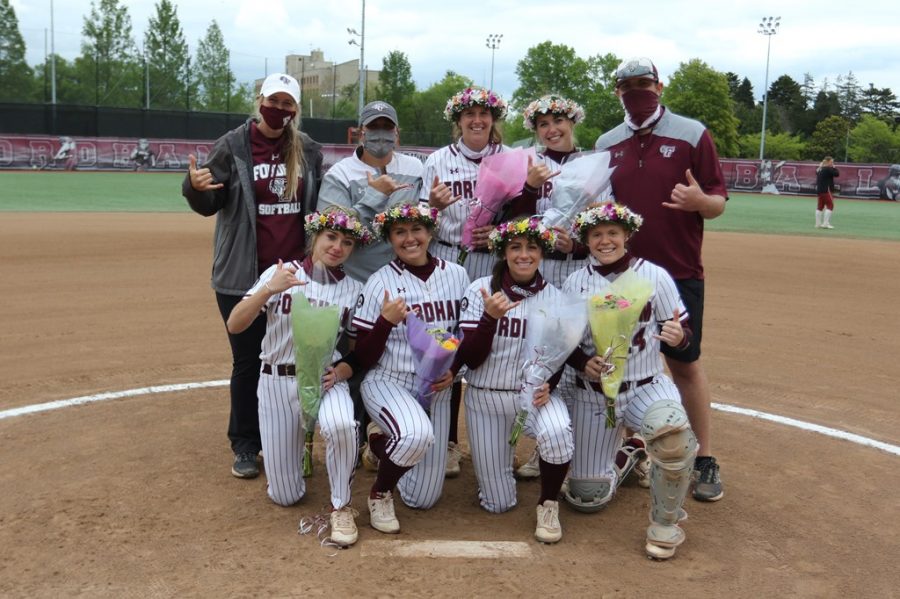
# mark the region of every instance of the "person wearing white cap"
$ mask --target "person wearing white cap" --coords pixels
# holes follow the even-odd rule
[[[204,216],[216,215],[212,284],[223,321],[227,321],[231,311],[267,267],[279,261],[303,260],[305,253],[304,217],[314,211],[322,167],[321,146],[299,131],[299,109],[300,87],[295,78],[275,72],[265,79],[256,100],[254,114],[243,124],[219,138],[202,164],[190,154],[188,173],[182,184],[182,193],[193,210]],[[266,318],[260,314],[244,332],[229,335],[233,361],[230,389],[231,407],[228,434],[233,452],[232,475],[239,478],[254,478],[259,475],[258,457],[261,447],[258,414],[257,388],[261,366],[260,349],[266,326]]]
[[[689,313],[693,339],[687,349],[663,345],[662,350],[700,445],[694,465],[693,497],[699,501],[717,501],[724,496],[718,465],[711,452],[710,415],[710,388],[700,358],[704,296],[704,274],[701,253],[705,220],[715,218],[723,213],[728,196],[714,141],[703,123],[673,113],[659,102],[663,87],[657,68],[648,57],[625,60],[617,67],[615,92],[625,111],[624,122],[598,138],[594,148],[609,151],[614,171],[611,178],[612,192],[618,202],[643,215],[646,224],[630,243],[631,250],[636,257],[658,264],[671,274]]]
[[[351,155],[339,161],[330,168],[323,179],[318,198],[318,211],[334,206],[355,210],[364,226],[371,226],[373,217],[398,202],[417,202],[422,186],[423,165],[420,159],[394,151],[399,144],[399,123],[395,108],[386,102],[378,100],[366,104],[360,116],[360,144]],[[379,240],[367,246],[359,248],[344,265],[346,273],[364,284],[372,274],[394,258],[393,250],[388,243]]]

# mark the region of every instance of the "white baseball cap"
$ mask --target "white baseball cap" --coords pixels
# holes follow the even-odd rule
[[[295,103],[299,103],[300,97],[300,86],[296,79],[289,75],[281,73],[273,73],[266,77],[260,89],[260,94],[264,97],[268,97],[276,93],[283,92],[288,94],[294,99]]]

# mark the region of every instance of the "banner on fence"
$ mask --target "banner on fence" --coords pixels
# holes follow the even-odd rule
[[[0,135],[0,169],[87,170],[186,171],[189,153],[195,155],[202,164],[213,146],[213,141],[116,138],[95,138]],[[816,163],[758,160],[721,159],[721,163],[728,189],[738,192],[757,192],[816,195]],[[836,181],[837,196],[870,199],[900,200],[900,165],[837,164],[840,174]],[[325,169],[352,153],[354,147],[349,145],[323,145],[323,160]],[[402,152],[413,155],[424,161],[434,148],[401,148]]]

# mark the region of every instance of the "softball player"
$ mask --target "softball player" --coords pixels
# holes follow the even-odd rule
[[[577,216],[573,232],[591,250],[590,264],[569,276],[563,290],[588,297],[601,293],[622,273],[629,269],[653,284],[653,292],[641,314],[630,344],[622,384],[615,401],[616,427],[607,429],[605,400],[599,382],[606,365],[595,347],[589,330],[569,362],[579,373],[572,417],[575,431],[575,450],[566,498],[577,510],[596,512],[611,500],[617,483],[615,460],[624,426],[641,432],[651,461],[650,474],[651,510],[645,548],[648,556],[658,559],[671,558],[686,536],[677,523],[685,516],[682,506],[690,481],[697,444],[675,384],[664,374],[659,341],[674,347],[687,347],[692,336],[687,326],[688,314],[670,275],[657,265],[629,255],[624,244],[642,226],[642,218],[623,205],[606,203],[594,205]]]
[[[294,345],[291,320],[292,293],[298,285],[313,305],[336,305],[342,308],[340,334],[345,333],[352,338],[356,335],[349,325],[362,284],[345,275],[341,266],[356,246],[371,241],[371,233],[353,216],[341,210],[334,209],[326,213],[312,213],[306,217],[305,229],[311,239],[309,255],[303,260],[277,264],[267,269],[232,312],[227,323],[230,332],[238,333],[250,325],[261,310],[266,314],[267,325],[261,348],[262,367],[258,387],[260,429],[269,497],[278,505],[289,506],[300,500],[305,494],[305,481],[302,475],[302,460],[305,431],[296,385]],[[356,542],[358,536],[354,510],[350,507],[352,479],[357,455],[358,425],[353,416],[353,406],[346,381],[352,374],[356,363],[351,354],[343,358],[335,351],[335,365],[327,370],[323,378],[324,393],[318,417],[321,434],[326,444],[326,463],[331,493],[331,540],[346,547]]]
[[[545,281],[538,270],[542,254],[552,251],[556,240],[554,234],[540,224],[538,217],[501,224],[490,237],[493,249],[501,259],[494,268],[492,276],[478,279],[469,286],[463,300],[460,327],[465,332],[457,360],[470,368],[466,375],[468,383],[465,399],[472,459],[479,485],[479,497],[482,508],[494,513],[506,512],[517,504],[513,468],[514,449],[508,441],[517,412],[522,367],[526,358],[525,338],[527,309],[530,303],[560,296],[560,291]],[[541,493],[538,501],[535,537],[540,541],[548,543],[559,541],[562,535],[558,514],[558,496],[573,453],[574,444],[570,419],[565,403],[558,395],[550,393],[551,384],[546,384],[535,392],[534,406],[525,423],[525,433],[536,439],[540,452]]]
[[[505,150],[498,126],[507,113],[507,102],[493,91],[469,87],[449,98],[444,110],[444,118],[453,124],[454,142],[429,155],[425,163],[421,199],[441,211],[441,226],[431,244],[430,252],[435,256],[456,264],[462,250],[461,242],[463,227],[470,212],[480,163],[482,158]],[[468,253],[463,264],[471,281],[490,274],[495,260],[487,250],[487,236],[494,226],[488,225],[474,230],[473,239],[477,249]],[[446,476],[453,477],[459,475],[458,419],[462,396],[462,382],[457,380],[451,390],[451,415]]]
[[[407,311],[414,310],[431,327],[453,331],[457,328],[460,302],[468,282],[466,271],[460,265],[429,255],[428,248],[437,224],[438,210],[427,206],[403,203],[375,216],[373,228],[393,246],[396,258],[371,275],[359,297],[353,322],[359,332],[356,354],[362,367],[370,368],[361,385],[362,398],[372,422],[367,429],[369,446],[378,459],[378,473],[368,501],[371,526],[384,533],[399,533],[400,526],[394,511],[393,490],[398,487],[402,501],[410,507],[426,509],[432,507],[440,496],[445,475],[450,411],[449,390],[453,377],[450,370],[435,386],[429,415],[415,399],[415,366],[403,322]]]

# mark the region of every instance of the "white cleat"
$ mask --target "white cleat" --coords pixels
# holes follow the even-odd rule
[[[557,543],[562,537],[562,532],[559,520],[559,504],[557,501],[547,500],[542,504],[537,506],[536,510],[537,518],[537,522],[535,532],[535,538],[542,543]]]
[[[330,518],[331,531],[330,538],[336,544],[343,547],[347,547],[356,543],[358,539],[358,530],[355,521],[358,512],[349,506],[346,506],[340,509],[332,511]]]
[[[392,493],[388,491],[374,499],[368,498],[368,507],[370,514],[370,523],[372,527],[381,532],[388,534],[395,534],[400,532],[400,525],[395,513]]]

